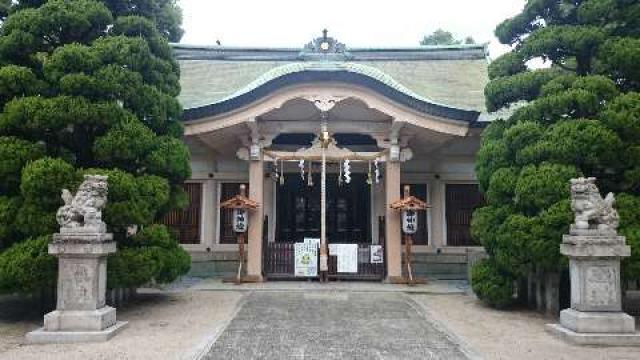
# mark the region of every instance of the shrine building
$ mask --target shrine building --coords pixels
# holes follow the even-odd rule
[[[238,47],[173,45],[181,70],[184,140],[191,153],[192,177],[184,184],[191,201],[187,210],[171,213],[167,220],[193,258],[192,274],[206,276],[233,274],[236,268],[237,248],[231,209],[220,209],[220,203],[238,194],[240,184],[246,184],[249,198],[259,204],[258,210],[250,211],[247,235],[247,275],[257,280],[293,277],[293,244],[307,238],[319,238],[322,224],[321,189],[322,159],[310,155],[317,149],[323,122],[333,142],[327,149],[325,227],[328,244],[358,244],[358,273],[337,274],[334,260],[329,256],[329,274],[336,278],[389,279],[402,275],[402,243],[400,214],[388,205],[400,199],[403,185],[411,185],[411,194],[425,201],[430,208],[418,214],[418,230],[414,236],[415,270],[434,277],[465,278],[467,253],[480,247],[469,235],[472,211],[483,203],[474,171],[481,131],[488,121],[483,90],[488,81],[486,45],[423,46],[410,48],[350,48],[325,34],[300,48],[242,48]],[[373,262],[370,250],[371,245],[382,245],[385,260]]]

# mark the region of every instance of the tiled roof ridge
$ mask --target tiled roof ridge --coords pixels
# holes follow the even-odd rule
[[[482,44],[471,44],[401,47],[353,47],[346,50],[349,55],[344,61],[371,60],[408,60],[441,59],[445,60],[480,59],[487,58],[488,52],[488,43]],[[305,61],[305,49],[301,47],[269,47],[247,46],[199,45],[193,45],[177,43],[171,43],[172,47],[176,56],[179,60],[201,60],[205,59],[214,60],[272,60]],[[321,58],[324,54],[317,54]],[[329,59],[332,54],[328,54]]]
[[[483,49],[487,47],[488,43],[484,43],[480,44],[462,44],[440,45],[399,46],[382,46],[360,47],[349,47],[347,51],[383,51],[396,50],[400,51],[404,50],[419,51],[428,51],[448,49],[450,50],[461,49]],[[176,48],[191,49],[222,50],[254,50],[277,51],[302,51],[303,47],[279,47],[257,46],[238,46],[216,45],[188,44],[182,43],[170,43],[171,47]]]

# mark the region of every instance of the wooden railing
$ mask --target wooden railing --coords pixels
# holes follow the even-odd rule
[[[295,247],[293,243],[266,243],[264,250],[265,254],[264,261],[264,266],[265,276],[269,279],[296,279],[295,275]],[[329,256],[328,263],[328,274],[330,279],[378,280],[382,280],[384,276],[385,267],[384,263],[371,264],[371,244],[358,244],[358,268],[356,273],[339,273],[337,270],[337,256]]]
[[[357,273],[339,273],[337,270],[337,256],[329,256],[328,263],[328,275],[330,279],[346,279],[369,280],[382,280],[384,276],[385,264],[383,263],[379,263],[371,264],[371,244],[358,244],[358,264]]]

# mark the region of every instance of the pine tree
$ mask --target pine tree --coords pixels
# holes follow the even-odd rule
[[[573,220],[569,202],[569,179],[578,176],[596,176],[601,190],[617,192],[617,205],[621,218],[621,231],[632,248],[632,257],[624,261],[624,278],[640,278],[640,217],[637,213],[640,203],[640,72],[637,65],[640,60],[640,3],[632,0],[529,0],[521,13],[497,26],[495,33],[502,43],[512,45],[514,50],[493,61],[489,67],[490,82],[485,89],[487,108],[492,111],[509,107],[514,110],[509,118],[496,121],[485,129],[475,171],[489,204],[473,213],[472,234],[487,250],[489,258],[474,270],[474,287],[487,302],[500,306],[511,303],[511,293],[503,289],[533,270],[558,271],[566,266],[566,261],[559,253],[559,242]],[[531,71],[525,64],[532,59],[543,59],[551,66]]]
[[[0,291],[30,291],[55,282],[55,260],[46,254],[47,237],[57,230],[55,211],[61,205],[60,192],[62,188],[76,189],[85,173],[109,174],[109,198],[104,214],[105,221],[118,242],[118,252],[109,258],[109,287],[136,287],[149,281],[169,282],[189,270],[189,256],[157,221],[168,210],[184,205],[185,196],[179,184],[190,175],[188,150],[182,142],[181,107],[176,98],[180,91],[178,64],[173,57],[167,39],[178,40],[181,34],[180,14],[173,0],[108,1],[81,0],[32,0],[13,3],[0,29],[0,105],[3,109],[0,119]],[[127,229],[138,226],[141,230],[136,236],[127,236]]]

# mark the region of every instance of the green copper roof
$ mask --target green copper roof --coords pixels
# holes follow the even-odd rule
[[[186,110],[213,104],[248,92],[271,80],[287,74],[304,71],[347,71],[371,77],[398,91],[415,98],[456,108],[480,111],[485,111],[483,89],[488,81],[487,70],[487,60],[482,46],[394,49],[350,49],[349,59],[321,61],[302,59],[296,49],[266,49],[210,48],[174,46],[181,68],[181,81],[182,91],[179,99]]]
[[[437,101],[423,97],[396,81],[390,76],[378,69],[374,67],[362,64],[347,62],[299,62],[282,65],[269,70],[252,82],[230,95],[215,102],[223,101],[247,93],[268,82],[282,76],[296,72],[309,71],[347,71],[363,75],[375,79],[396,90],[417,99],[433,103],[437,103]]]

